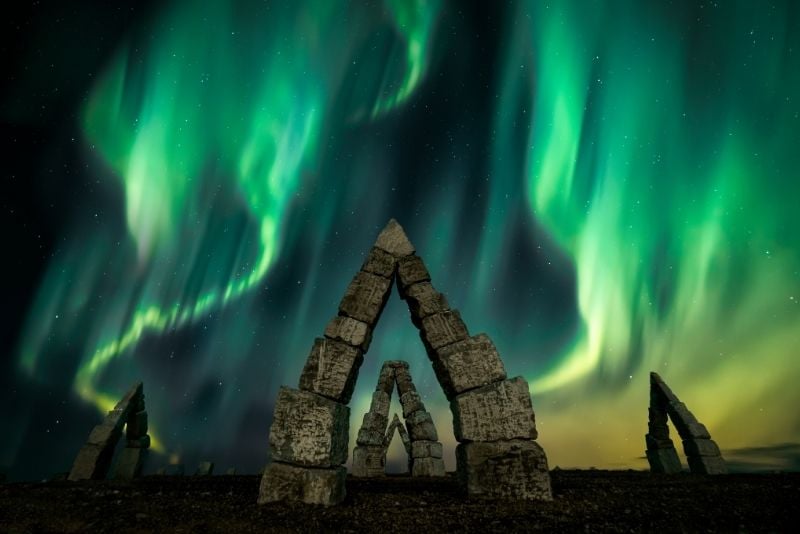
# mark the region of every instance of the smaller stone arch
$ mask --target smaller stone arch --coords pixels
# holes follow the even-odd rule
[[[708,431],[676,396],[657,373],[650,372],[650,398],[648,432],[645,436],[647,449],[646,454],[652,472],[663,473],[677,473],[682,471],[681,464],[672,441],[669,436],[668,419],[671,420],[683,442],[683,446],[691,472],[699,474],[727,474],[727,468],[718,446],[712,439]]]
[[[377,385],[368,411],[364,416],[357,437],[357,444],[353,452],[353,475],[358,477],[379,476],[385,473],[385,463],[387,449],[396,428],[400,431],[401,437],[409,455],[410,472],[412,476],[445,476],[445,471],[442,456],[442,445],[438,440],[438,434],[430,414],[426,409],[413,383],[407,362],[398,360],[385,361],[381,368]],[[389,406],[391,401],[391,393],[396,385],[407,428],[403,428],[397,413],[387,431]]]
[[[94,427],[87,440],[78,453],[68,476],[68,480],[105,479],[108,475],[115,449],[125,427],[126,434],[126,445],[119,455],[113,476],[117,479],[133,479],[140,475],[143,462],[150,445],[150,437],[147,433],[148,429],[148,419],[144,401],[143,382],[138,382],[129,390],[108,414],[102,423]]]

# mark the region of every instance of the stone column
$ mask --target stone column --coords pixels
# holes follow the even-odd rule
[[[126,446],[120,453],[115,470],[114,478],[122,480],[130,480],[140,476],[143,463],[150,445],[150,437],[148,433],[148,417],[145,408],[144,395],[142,391],[131,403],[126,425]]]
[[[410,470],[412,476],[445,476],[445,471],[441,444],[438,440],[438,434],[430,414],[426,409],[414,385],[406,363],[405,367],[397,368],[395,372],[397,386],[404,417],[410,442]]]

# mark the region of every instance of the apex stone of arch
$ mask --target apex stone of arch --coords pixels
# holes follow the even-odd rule
[[[410,374],[408,362],[395,360],[383,362],[369,411],[364,415],[362,425],[358,432],[357,445],[353,452],[353,475],[357,477],[372,477],[385,474],[386,455],[395,431],[399,432],[409,459],[409,470],[412,476],[445,476],[445,471],[442,455],[442,445],[438,440],[438,434],[431,416],[417,392]],[[405,428],[396,413],[387,430],[389,406],[391,401],[391,392],[396,384],[406,424]]]
[[[270,432],[272,461],[262,476],[258,503],[286,500],[332,505],[345,498],[345,471],[341,454],[342,439],[347,449],[350,401],[361,363],[395,281],[432,364],[437,378],[451,404],[458,444],[456,452],[459,477],[469,495],[495,498],[548,500],[552,497],[545,453],[536,443],[535,422],[527,382],[521,377],[508,379],[498,352],[486,334],[471,336],[458,311],[432,284],[430,273],[401,226],[392,218],[380,233],[359,270],[347,286],[335,316],[327,324],[322,338],[316,338],[301,374],[298,389],[281,388]],[[437,446],[413,442],[438,442],[438,434],[414,387],[407,369],[402,366],[382,370],[370,408],[356,439],[360,447],[373,447],[371,459],[382,449],[388,417],[388,400],[396,383],[415,459],[430,472],[438,471]],[[282,415],[295,411],[305,415],[294,418]],[[371,462],[372,470],[381,463]]]
[[[126,445],[119,456],[113,475],[117,479],[128,480],[138,477],[147,451],[150,445],[150,438],[148,434],[148,420],[144,402],[143,383],[138,381],[130,389],[107,415],[103,422],[93,428],[86,442],[80,450],[74,461],[67,479],[72,481],[107,478],[115,448],[121,437],[124,428],[126,435]]]
[[[647,448],[646,455],[652,472],[663,473],[679,473],[682,469],[676,450],[669,436],[668,419],[671,420],[683,442],[683,446],[691,472],[701,474],[727,474],[727,468],[718,446],[712,439],[708,431],[678,398],[656,372],[650,372],[650,399],[648,429],[645,439]]]

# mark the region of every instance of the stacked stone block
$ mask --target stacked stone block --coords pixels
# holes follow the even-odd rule
[[[645,437],[647,448],[647,458],[653,472],[671,473],[680,472],[681,468],[677,453],[670,438],[667,423],[668,418],[672,421],[683,442],[683,446],[691,472],[701,474],[727,474],[727,468],[718,446],[712,439],[708,431],[676,396],[656,372],[650,375],[651,383],[648,433]]]
[[[150,445],[150,439],[147,433],[147,415],[144,402],[143,385],[140,381],[132,387],[109,413],[102,423],[93,428],[86,443],[78,453],[68,476],[68,480],[103,479],[107,477],[115,449],[124,429],[126,430],[126,446],[119,456],[114,476],[120,479],[129,479],[139,476],[146,451]]]

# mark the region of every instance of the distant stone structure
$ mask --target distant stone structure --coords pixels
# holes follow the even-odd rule
[[[508,379],[502,362],[491,340],[484,334],[471,337],[459,314],[433,286],[427,269],[400,225],[393,218],[381,232],[361,268],[350,283],[339,305],[338,315],[329,322],[322,338],[316,338],[300,378],[299,389],[280,387],[269,438],[272,461],[265,470],[260,486],[259,503],[283,500],[330,505],[341,502],[345,496],[345,463],[348,453],[349,403],[363,357],[395,280],[401,297],[408,304],[413,324],[417,327],[439,382],[451,403],[455,436],[460,443],[456,450],[459,477],[469,495],[511,499],[552,499],[546,455],[536,441],[537,431],[527,382],[521,377]],[[377,435],[363,442],[383,446]],[[419,441],[437,441],[428,436],[417,435]],[[423,415],[416,428],[426,428]]]
[[[442,458],[442,445],[438,440],[438,435],[431,416],[426,410],[410,376],[408,363],[404,361],[388,361],[383,364],[369,410],[364,416],[362,426],[358,433],[356,447],[353,453],[353,475],[358,477],[383,475],[385,471],[385,463],[387,450],[396,429],[399,431],[409,458],[411,476],[445,476],[445,470]],[[388,412],[393,388],[396,383],[407,428],[407,432],[396,413],[387,432]]]
[[[647,449],[646,454],[652,472],[663,473],[678,473],[683,469],[672,441],[669,436],[667,421],[671,420],[683,442],[683,446],[691,472],[701,474],[727,474],[727,468],[716,443],[712,440],[708,431],[676,396],[657,373],[650,372],[650,398],[648,432],[645,437]]]
[[[114,478],[121,479],[131,479],[140,476],[142,464],[150,444],[150,438],[147,433],[148,421],[143,392],[143,383],[136,383],[108,414],[104,421],[92,430],[87,441],[79,452],[68,475],[68,480],[103,479],[107,477],[116,446],[121,436],[124,426],[126,433],[126,445],[119,455],[115,469]]]
[[[199,464],[197,469],[195,473],[196,476],[212,476],[214,468],[214,463],[210,461],[201,461]]]

